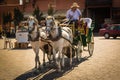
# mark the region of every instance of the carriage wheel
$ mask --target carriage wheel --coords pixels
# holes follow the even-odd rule
[[[93,54],[94,48],[94,37],[92,32],[91,40],[92,41],[88,43],[88,51],[90,56],[94,55]]]
[[[77,61],[80,61],[81,60],[82,52],[82,44],[80,40],[77,45],[76,51],[76,55]]]

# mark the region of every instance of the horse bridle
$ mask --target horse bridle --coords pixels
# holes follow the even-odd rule
[[[31,42],[32,41],[39,41],[39,36],[40,36],[38,28],[37,29],[36,36],[33,40],[31,36],[31,35],[34,30],[36,25],[34,24],[36,23],[33,23],[33,27],[29,26],[28,28],[28,34],[29,32],[28,36]],[[29,29],[31,27],[33,29]]]

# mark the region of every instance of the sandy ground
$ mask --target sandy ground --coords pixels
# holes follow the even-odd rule
[[[62,72],[60,73],[56,72],[53,66],[50,66],[48,65],[45,67],[40,71],[34,71],[34,59],[35,55],[31,48],[25,49],[3,49],[3,41],[4,40],[0,39],[0,80],[120,80],[120,42],[120,37],[119,37],[116,39],[105,39],[102,37],[95,37],[95,47],[93,56],[89,58],[84,58],[89,55],[87,51],[84,51],[82,57],[82,61],[80,62],[73,61],[73,65],[71,69],[68,65],[68,59],[66,59],[66,65]],[[40,50],[40,57],[42,63],[42,53]]]

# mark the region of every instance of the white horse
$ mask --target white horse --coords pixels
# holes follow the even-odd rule
[[[40,64],[39,55],[39,49],[41,49],[42,50],[44,54],[43,55],[43,64],[45,64],[45,52],[49,53],[48,54],[48,58],[50,61],[49,54],[51,54],[51,50],[52,48],[49,43],[42,40],[42,38],[46,39],[47,37],[45,30],[44,31],[41,27],[39,30],[38,26],[38,22],[35,17],[31,16],[30,16],[28,20],[28,29],[29,33],[28,37],[29,35],[29,40],[33,49],[33,50],[35,53],[35,68],[40,68],[41,62]],[[45,45],[47,48],[47,52],[45,47]]]
[[[71,45],[73,41],[72,30],[70,28],[66,27],[59,27],[58,23],[57,23],[54,18],[55,17],[49,16],[47,17],[46,18],[46,25],[47,33],[49,34],[49,38],[51,41],[51,42],[53,49],[53,56],[58,67],[58,71],[61,71],[61,66],[64,67],[64,54],[62,54],[63,47],[64,48],[69,46],[70,48],[70,67],[72,64],[72,45]],[[62,64],[61,62],[62,60]]]

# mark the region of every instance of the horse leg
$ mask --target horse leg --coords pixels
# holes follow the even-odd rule
[[[49,44],[48,49],[49,50],[47,56],[49,61],[49,65],[52,61],[53,59],[53,53],[52,48]]]
[[[61,72],[61,66],[64,67],[64,54],[62,54],[62,52],[63,48],[61,46],[59,50],[58,63],[58,72]]]
[[[63,68],[64,66],[64,53],[62,53],[62,64],[61,64]]]
[[[39,58],[39,47],[38,49],[36,48],[34,49],[35,55],[35,67],[36,69],[38,64],[39,66],[39,68],[41,64]]]
[[[53,59],[55,62],[56,64],[56,52],[54,48],[53,49]]]
[[[47,57],[50,65],[51,62],[51,54],[52,56],[50,49],[49,50],[48,54],[47,52]]]
[[[38,63],[39,69],[41,64],[41,62],[40,64],[39,53],[39,47],[38,49],[36,58]]]
[[[56,52],[54,48],[53,49],[53,59],[55,63],[55,66],[59,66],[56,64],[58,64],[57,60],[58,61],[57,59],[59,58],[56,58]]]
[[[58,56],[57,60],[58,72],[61,72],[61,61],[62,57],[61,59],[62,54],[61,56],[61,52],[60,50]]]
[[[72,66],[72,47],[70,45],[70,66]]]
[[[45,51],[43,49],[43,66],[47,65],[45,63]]]
[[[37,68],[37,56],[35,54],[35,68]]]

